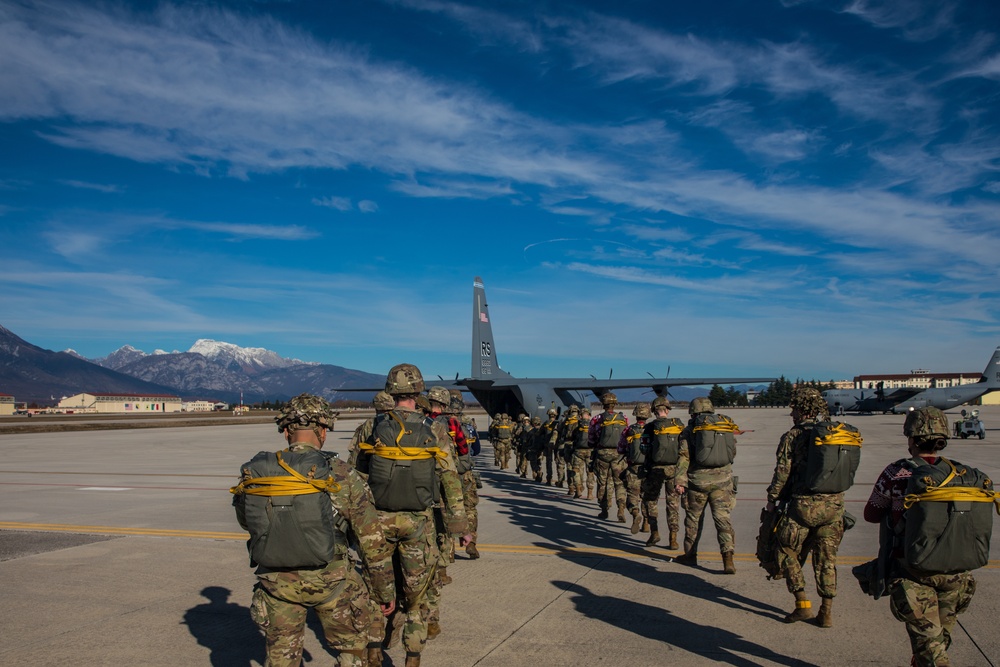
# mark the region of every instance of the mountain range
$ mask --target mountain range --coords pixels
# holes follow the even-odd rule
[[[378,387],[384,384],[383,376],[331,365],[285,358],[265,348],[245,348],[229,343],[200,338],[187,352],[167,352],[160,350],[148,353],[127,345],[102,358],[88,359],[71,350],[55,352],[32,345],[0,325],[0,393],[13,395],[17,401],[49,405],[66,396],[83,392],[160,394],[178,395],[184,398],[204,398],[233,403],[242,399],[248,403],[266,400],[285,400],[304,391],[332,400],[354,399],[369,400],[372,392],[358,393],[344,392],[343,387]]]

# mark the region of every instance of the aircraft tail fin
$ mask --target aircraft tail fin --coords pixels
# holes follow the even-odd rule
[[[990,388],[1000,389],[1000,347],[997,347],[992,356],[987,366],[983,372],[983,378]]]
[[[495,379],[499,377],[511,377],[506,372],[501,370],[498,364],[490,317],[486,300],[485,289],[482,279],[477,276],[474,282],[472,324],[472,335],[471,378],[485,380]]]

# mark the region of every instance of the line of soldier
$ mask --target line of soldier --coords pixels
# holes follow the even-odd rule
[[[306,615],[310,607],[316,610],[326,639],[343,667],[381,667],[384,649],[402,642],[406,652],[405,667],[419,667],[425,643],[440,634],[439,613],[442,587],[451,581],[444,568],[453,561],[456,537],[471,559],[477,559],[477,478],[471,462],[476,434],[470,420],[463,426],[461,393],[453,394],[443,387],[432,387],[424,397],[424,381],[418,368],[404,363],[389,370],[385,390],[375,397],[376,416],[361,424],[353,435],[348,462],[321,450],[336,418],[326,400],[303,393],[284,405],[275,420],[289,447],[277,452],[264,451],[242,466],[239,484],[232,489],[239,524],[250,533],[248,549],[258,579],[250,612],[266,637],[267,667],[298,667],[302,662]],[[353,547],[361,562],[354,563],[347,548]]]

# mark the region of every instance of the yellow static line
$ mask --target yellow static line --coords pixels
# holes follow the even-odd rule
[[[24,530],[54,532],[66,532],[91,534],[170,537],[224,540],[247,540],[247,532],[225,532],[134,528],[122,527],[16,522],[0,522],[0,530]],[[479,551],[502,554],[547,555],[569,554],[614,557],[622,558],[666,560],[682,552],[626,550],[609,548],[520,545],[484,544],[478,543]],[[838,556],[838,565],[857,565],[871,560],[875,556]],[[721,555],[716,552],[698,552],[699,561],[721,562]],[[744,562],[756,562],[756,555],[748,554],[734,554],[734,560]],[[984,569],[1000,569],[1000,560],[991,560]]]

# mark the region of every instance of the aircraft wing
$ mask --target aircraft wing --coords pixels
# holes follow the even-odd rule
[[[657,378],[649,377],[634,379],[608,379],[604,380],[592,378],[532,378],[531,382],[539,382],[561,390],[587,390],[596,392],[606,390],[632,388],[644,388],[663,389],[679,386],[755,384],[775,382],[775,378]],[[501,386],[505,385],[505,378],[494,381],[493,386]],[[513,377],[514,384],[519,380]]]
[[[883,392],[884,400],[900,402],[907,400],[921,393],[926,389],[911,387],[900,387],[895,389]]]

